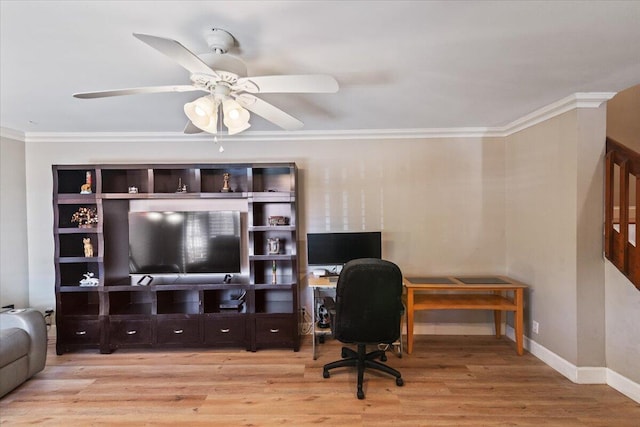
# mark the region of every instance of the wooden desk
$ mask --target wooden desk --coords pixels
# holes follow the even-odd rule
[[[414,313],[418,310],[459,309],[483,309],[494,310],[494,321],[497,338],[501,336],[501,311],[513,311],[515,320],[515,335],[518,355],[523,355],[523,292],[528,286],[504,276],[444,276],[442,277],[407,277],[403,279],[406,290],[407,326],[407,351],[410,355],[413,350],[413,337]]]

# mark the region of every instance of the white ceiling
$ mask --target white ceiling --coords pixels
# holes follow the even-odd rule
[[[543,1],[449,1],[43,1],[0,1],[0,126],[25,133],[52,132],[181,132],[187,121],[182,110],[184,103],[198,97],[198,93],[149,94],[85,100],[73,98],[71,93],[154,85],[189,84],[189,72],[132,36],[133,31],[175,39],[197,54],[208,51],[203,35],[208,28],[217,27],[231,32],[240,43],[240,52],[233,52],[245,61],[250,75],[331,73],[341,85],[337,94],[272,94],[259,96],[305,122],[304,132],[419,129],[503,126],[531,112],[577,92],[615,92],[640,83],[640,1]],[[250,131],[278,131],[277,127],[254,115]]]

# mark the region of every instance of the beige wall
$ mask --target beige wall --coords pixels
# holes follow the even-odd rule
[[[604,189],[603,185],[606,130],[606,103],[598,109],[579,109],[577,120],[577,139],[575,147],[576,167],[576,204],[575,208],[576,224],[576,273],[577,325],[577,367],[591,367],[606,366],[605,347],[605,307],[603,303],[605,293],[605,283],[603,249],[603,231]]]
[[[383,256],[398,263],[405,274],[482,273],[505,272],[504,195],[504,143],[502,139],[467,139],[312,141],[249,142],[231,141],[224,143],[226,151],[221,155],[210,142],[106,143],[27,143],[27,164],[30,288],[32,304],[49,306],[54,300],[54,284],[51,191],[51,164],[109,163],[279,161],[296,161],[300,170],[300,229],[301,251],[306,251],[305,238],[307,232],[357,230],[383,230]],[[462,317],[445,314],[460,323],[491,325],[490,313],[462,313]],[[310,299],[308,289],[302,288],[306,300]]]
[[[507,137],[506,156],[506,224],[507,235],[506,246],[508,273],[530,285],[527,307],[526,324],[533,340],[574,364],[577,360],[576,240],[575,212],[576,200],[576,158],[575,154],[577,109]],[[530,327],[533,320],[540,322],[539,334],[532,334]]]
[[[608,102],[607,123],[607,136],[627,145],[640,153],[640,84],[620,92]]]
[[[606,353],[607,367],[630,380],[640,384],[640,293],[618,269],[607,260],[605,269],[606,279],[606,291],[605,295],[606,307]]]
[[[506,220],[507,238],[506,249],[509,274],[529,283],[531,287],[527,307],[527,324],[538,320],[540,327],[538,334],[528,333],[532,340],[577,366],[604,366],[604,266],[602,256],[602,163],[604,148],[605,106],[598,109],[576,109],[509,136],[506,145]]]
[[[606,265],[606,285],[605,300],[606,322],[606,354],[607,366],[614,371],[636,382],[640,383],[640,310],[640,292],[607,260]],[[607,135],[628,146],[636,151],[640,152],[640,85],[636,85],[619,93],[608,102],[607,121]],[[633,200],[635,200],[635,193],[632,189]]]
[[[25,165],[25,143],[2,137],[0,141],[0,307],[13,304],[17,307],[26,307],[29,303],[28,285],[29,281],[28,272],[27,251]]]
[[[531,284],[527,310],[527,326],[534,320],[540,322],[540,334],[527,333],[531,339],[579,368],[604,366],[636,383],[640,380],[640,292],[609,263],[604,261],[602,252],[603,212],[603,165],[606,107],[596,109],[582,109],[574,110],[507,137],[506,147],[506,251],[508,273]]]

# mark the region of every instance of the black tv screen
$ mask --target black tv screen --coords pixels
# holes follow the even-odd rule
[[[341,265],[351,260],[361,258],[381,258],[381,232],[347,232],[343,233],[307,233],[308,265]]]
[[[221,211],[163,212],[155,211],[153,212],[129,212],[129,269],[131,274],[196,273],[237,273],[241,272],[240,225],[240,211]]]

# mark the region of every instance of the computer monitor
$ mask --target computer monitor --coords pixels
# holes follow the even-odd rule
[[[381,258],[381,232],[339,232],[335,233],[311,233],[307,234],[307,242],[308,264],[321,266],[330,265],[342,265],[353,259],[364,258]]]

